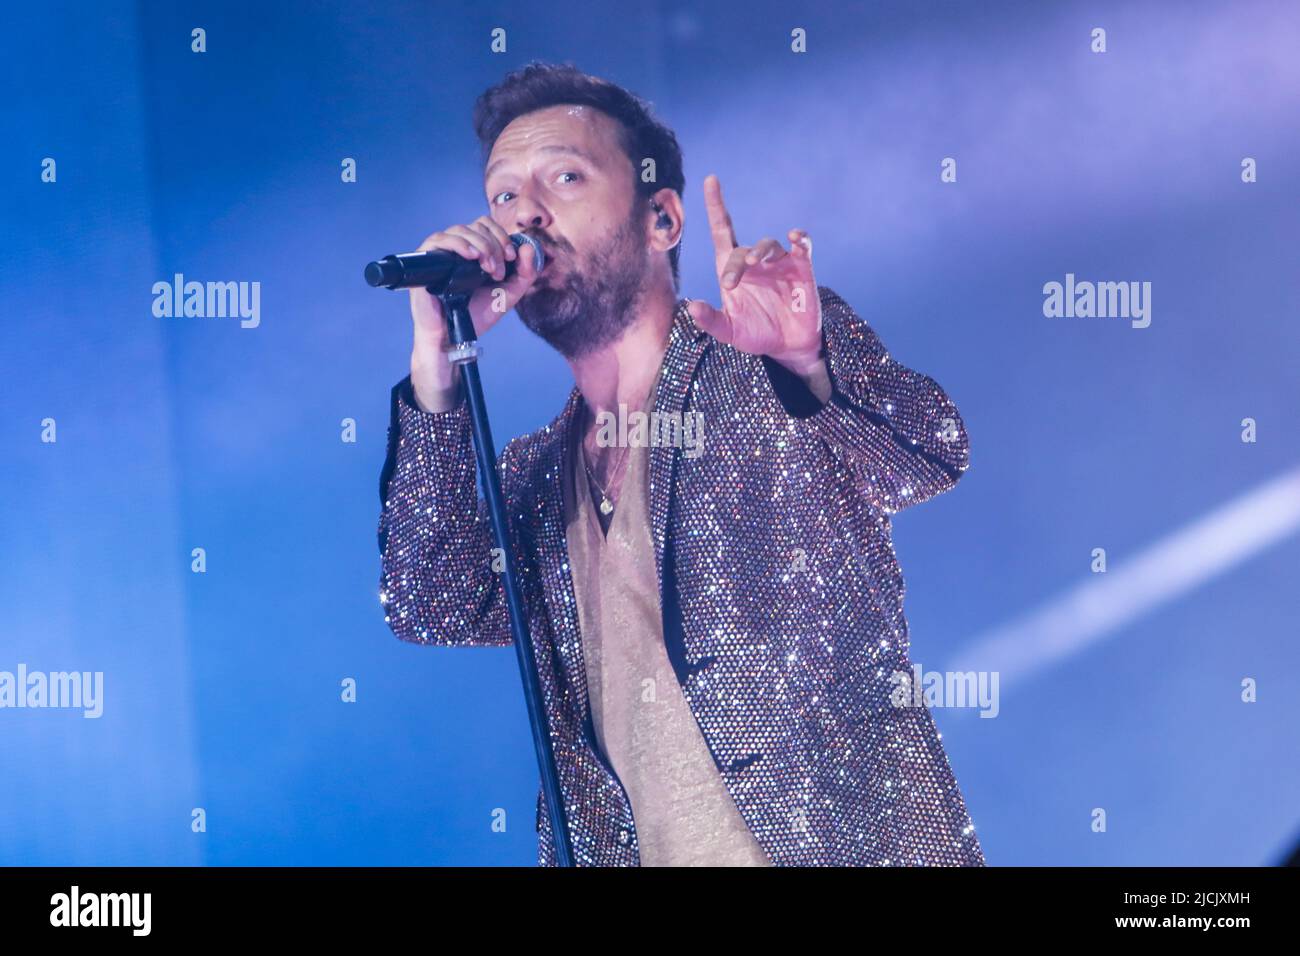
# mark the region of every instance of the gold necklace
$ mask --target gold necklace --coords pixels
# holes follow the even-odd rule
[[[579,442],[580,446],[580,453],[582,457],[584,468],[589,479],[601,493],[601,500],[599,504],[599,509],[601,513],[607,516],[613,512],[614,506],[610,499],[606,490],[594,477],[589,466],[585,449],[585,443],[580,432]],[[625,449],[614,469],[611,473],[611,484],[630,449],[630,443]]]

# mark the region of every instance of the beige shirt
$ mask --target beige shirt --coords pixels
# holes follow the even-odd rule
[[[626,473],[606,537],[602,529],[581,452],[582,428],[573,428],[564,483],[566,530],[594,727],[598,742],[626,790],[632,807],[642,866],[772,866],[740,815],[722,779],[677,680],[665,648],[647,496],[649,447],[628,447]]]

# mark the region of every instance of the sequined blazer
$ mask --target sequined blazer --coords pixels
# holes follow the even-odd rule
[[[892,543],[890,516],[952,487],[969,465],[969,440],[956,407],[935,381],[894,361],[870,326],[830,289],[819,287],[832,398],[823,406],[799,378],[768,358],[739,352],[697,328],[682,299],[677,305],[653,407],[657,412],[700,412],[704,451],[689,458],[682,447],[651,446],[649,468],[650,516],[669,658],[714,761],[740,813],[775,865],[984,865],[982,851],[931,715],[924,706],[896,706],[896,673],[910,674],[909,633],[903,610],[904,582]],[[470,420],[463,392],[452,410],[428,413],[415,406],[408,376],[392,389],[388,455],[380,480],[380,599],[390,628],[399,639],[428,645],[509,647],[512,640],[486,507],[478,492]],[[595,743],[565,533],[562,450],[582,397],[576,386],[552,423],[503,447],[498,463],[577,866],[640,865],[632,808],[620,782]],[[538,790],[539,865],[555,865],[553,833]]]

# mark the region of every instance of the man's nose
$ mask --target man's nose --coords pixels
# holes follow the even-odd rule
[[[514,211],[518,230],[523,231],[531,229],[547,229],[551,224],[552,220],[548,210],[541,204],[524,196],[520,196],[516,201]]]

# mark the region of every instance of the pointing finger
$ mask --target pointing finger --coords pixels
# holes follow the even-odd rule
[[[707,216],[717,256],[719,260],[737,246],[731,218],[724,204],[719,180],[716,175],[711,174],[704,179],[704,193]]]

